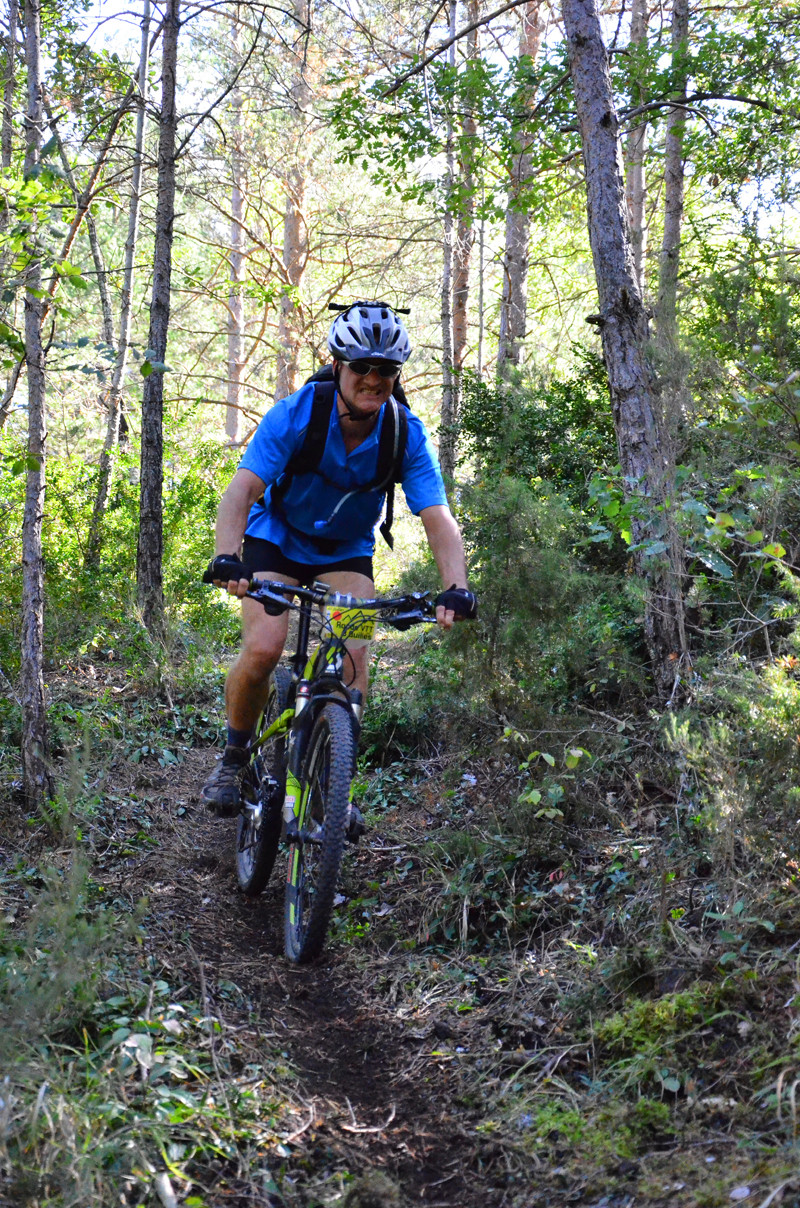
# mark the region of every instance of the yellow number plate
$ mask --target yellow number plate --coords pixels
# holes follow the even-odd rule
[[[328,607],[325,612],[332,631],[336,636],[354,640],[371,640],[374,634],[377,613],[366,609],[355,609],[333,608]]]

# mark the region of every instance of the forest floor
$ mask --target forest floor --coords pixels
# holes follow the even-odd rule
[[[330,943],[316,964],[296,969],[283,957],[283,907],[280,862],[264,895],[252,901],[238,891],[234,866],[235,822],[210,819],[198,795],[219,751],[201,741],[164,766],[153,749],[112,753],[92,788],[94,807],[79,820],[67,817],[63,834],[7,814],[0,892],[6,923],[24,928],[49,884],[46,862],[63,878],[78,860],[87,868],[89,892],[131,920],[132,932],[103,942],[121,969],[104,984],[59,1058],[64,1083],[55,1112],[52,1067],[0,1096],[0,1205],[160,1208],[549,1208],[721,1208],[737,1201],[756,1208],[800,1204],[797,1091],[800,1086],[797,868],[775,844],[767,861],[736,834],[670,849],[678,806],[667,785],[630,775],[630,799],[600,810],[530,855],[519,838],[498,836],[498,817],[512,812],[521,789],[514,759],[488,747],[481,756],[445,750],[371,770],[361,786],[370,825],[364,840],[347,855]],[[109,1156],[84,1173],[89,1146],[84,1127],[114,1156],[130,1129],[144,1138],[128,1175],[116,1176]],[[46,950],[50,916],[29,931],[31,969]],[[63,946],[93,943],[82,934],[83,902]],[[34,1016],[39,1008],[30,997],[8,1011]],[[88,698],[86,684],[63,689],[73,702]]]
[[[416,1202],[472,1208],[488,1204],[486,1179],[475,1178],[475,1137],[453,1107],[446,1055],[431,1056],[435,1018],[414,1018],[412,1027],[376,990],[374,965],[350,955],[346,942],[333,943],[319,961],[307,968],[293,967],[283,957],[283,889],[280,863],[263,897],[251,901],[238,892],[233,861],[235,821],[210,819],[201,805],[192,805],[179,821],[175,818],[176,802],[196,801],[197,789],[213,765],[207,751],[162,778],[163,839],[126,877],[128,893],[149,897],[154,909],[148,927],[150,949],[177,980],[192,981],[200,976],[225,1026],[246,1031],[249,1056],[265,1068],[277,1051],[291,1070],[292,1100],[301,1121],[289,1146],[284,1174],[325,1176],[337,1169],[357,1174],[376,1168],[389,1172]],[[372,832],[349,858],[351,876],[366,884],[378,880],[397,860],[396,847],[387,852],[385,840]]]
[[[503,1165],[503,1148],[476,1130],[484,1113],[459,1106],[453,1066],[468,1048],[456,1012],[440,990],[407,1002],[402,988],[408,973],[409,950],[396,944],[376,952],[365,920],[340,926],[322,957],[310,967],[293,967],[283,955],[283,889],[280,856],[269,887],[259,899],[247,899],[238,891],[234,863],[235,821],[212,819],[198,801],[198,788],[212,767],[216,751],[198,751],[167,774],[144,774],[148,790],[159,795],[151,848],[133,861],[112,890],[150,901],[146,924],[149,953],[174,984],[199,984],[210,1008],[242,1047],[242,1059],[262,1069],[278,1068],[294,1125],[285,1132],[274,1172],[276,1182],[299,1203],[315,1203],[325,1184],[375,1171],[385,1172],[410,1202],[441,1208],[492,1208],[509,1202],[506,1188],[495,1186],[495,1165]],[[412,860],[428,820],[406,805],[402,823],[388,835],[375,828],[347,855],[344,881],[353,886],[358,913],[386,920],[417,949],[419,899],[407,877],[391,891],[386,877]],[[211,1193],[208,1204],[229,1204],[236,1183],[223,1174],[216,1201]],[[374,1190],[376,1208],[392,1208],[391,1190]],[[252,1202],[241,1179],[243,1204]]]

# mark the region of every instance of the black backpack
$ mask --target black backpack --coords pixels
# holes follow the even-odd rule
[[[384,405],[384,415],[379,441],[376,475],[369,483],[347,492],[341,502],[353,495],[373,491],[386,492],[386,512],[379,530],[390,549],[394,544],[391,529],[393,521],[394,485],[401,480],[402,466],[407,442],[409,405],[399,381],[394,387],[392,396]],[[291,528],[283,501],[295,475],[318,471],[326,444],[336,389],[332,366],[328,365],[311,376],[306,382],[315,384],[311,415],[302,446],[291,458],[281,476],[270,488],[270,502]],[[314,537],[304,531],[303,536],[317,546],[322,554],[334,553],[343,541],[330,538]]]

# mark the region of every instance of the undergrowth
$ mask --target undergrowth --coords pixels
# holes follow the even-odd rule
[[[800,671],[795,630],[798,584],[780,556],[744,548],[768,505],[775,540],[789,529],[794,492],[754,467],[728,488],[711,465],[700,497],[684,497],[707,568],[688,587],[693,662],[673,708],[662,710],[653,697],[641,640],[642,597],[627,571],[608,423],[598,424],[588,445],[564,443],[573,419],[597,404],[594,377],[584,389],[528,391],[510,409],[496,392],[475,388],[465,410],[469,480],[458,495],[481,618],[450,633],[418,632],[377,644],[355,788],[376,843],[346,865],[330,950],[375,1008],[401,1024],[420,1079],[442,1078],[477,1175],[506,1208],[549,1208],[552,1204],[710,1206],[795,1200],[800,1076],[800,849]],[[195,584],[212,503],[208,457],[186,484],[169,487],[169,621],[164,641],[149,639],[130,600],[132,492],[122,482],[108,522],[121,543],[119,574],[104,564],[96,585],[49,566],[48,672],[59,795],[39,816],[25,819],[17,800],[20,729],[13,633],[0,639],[4,673],[0,783],[11,842],[1,870],[0,1005],[6,1023],[0,1037],[0,1201],[33,1208],[182,1202],[200,1208],[238,1193],[297,1208],[356,1204],[352,1173],[339,1156],[309,1171],[295,1116],[296,1063],[289,1047],[252,1042],[242,1021],[258,1007],[233,986],[239,1029],[227,1025],[221,986],[176,975],[158,956],[157,909],[126,897],[125,870],[153,850],[164,777],[181,777],[197,750],[220,742],[222,667],[236,640],[236,616],[226,599]],[[60,485],[76,524],[55,529],[76,566],[91,483],[73,466]],[[408,586],[437,585],[431,560],[421,557],[403,571]],[[175,826],[192,810],[192,784],[173,802]],[[728,520],[717,523],[707,510],[724,498]]]
[[[0,1037],[0,1060],[4,1073],[0,1091],[0,1202],[32,1208],[115,1203],[138,1205],[161,1203],[178,1193],[185,1204],[201,1208],[209,1187],[238,1173],[263,1191],[274,1186],[270,1170],[279,1163],[280,1131],[286,1096],[272,1100],[260,1089],[277,1076],[270,1068],[246,1059],[240,1040],[227,1034],[217,1007],[207,998],[194,998],[191,987],[174,982],[156,958],[144,956],[145,914],[109,897],[80,851],[64,852],[58,866],[31,867],[22,862],[4,870],[0,884],[5,921],[0,936],[0,1009],[5,1025]]]

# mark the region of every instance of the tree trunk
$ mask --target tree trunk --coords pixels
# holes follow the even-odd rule
[[[586,176],[588,223],[601,314],[592,318],[600,324],[625,492],[638,505],[633,531],[637,571],[648,583],[645,630],[657,690],[664,701],[673,693],[686,649],[681,591],[682,551],[666,509],[675,476],[647,352],[649,336],[647,317],[635,275],[627,221],[617,117],[614,106],[607,57],[594,0],[561,0]]]
[[[119,124],[127,108],[134,89],[131,85],[113,116],[86,186],[78,201],[75,214],[56,260],[68,259],[73,244],[93,198],[97,181],[105,163]],[[24,362],[18,362],[12,371],[0,404],[0,431],[4,426],[13,404],[14,396]],[[56,270],[51,275],[47,288],[42,311],[42,323],[47,316],[51,300],[57,291],[61,278]]]
[[[176,102],[176,79],[180,0],[167,0],[163,24],[162,67],[162,95],[159,119],[158,174],[153,279],[148,346],[151,360],[164,365],[169,323],[175,188],[175,152],[177,121]],[[150,633],[158,637],[163,631],[163,591],[162,568],[163,546],[163,369],[158,368],[145,377],[142,404],[140,518],[137,557],[137,596],[144,623]]]
[[[452,309],[454,216],[448,204],[443,215],[443,254],[441,300],[442,366],[442,395],[439,436],[439,458],[442,474],[449,494],[454,480],[456,447],[456,417],[455,410],[456,396],[453,367],[453,322]]]
[[[520,365],[527,320],[527,284],[529,261],[529,217],[525,207],[524,190],[532,171],[529,137],[523,124],[519,136],[519,148],[512,165],[509,183],[506,216],[504,261],[497,368],[498,375],[502,377],[510,366]],[[528,57],[535,63],[539,55],[545,25],[541,13],[541,0],[532,0],[520,9],[521,21],[519,48],[519,58]],[[526,98],[524,108],[531,108],[531,98]]]
[[[18,23],[18,0],[8,0],[8,36],[5,46],[5,68],[4,72],[2,125],[0,131],[0,161],[3,170],[8,170],[11,166],[13,154],[13,120],[16,83],[16,47]],[[13,401],[13,395],[19,373],[18,369],[13,371],[6,385],[0,405],[0,428],[2,428]],[[0,231],[6,231],[10,218],[10,210],[4,206],[0,211]],[[11,256],[10,252],[4,251],[0,255],[0,277],[4,276]]]
[[[667,117],[665,143],[665,185],[664,226],[659,268],[659,285],[656,315],[656,324],[659,340],[668,345],[674,344],[677,338],[677,293],[684,200],[684,174],[683,149],[686,121],[686,108],[677,106],[670,109]],[[676,88],[671,98],[685,107],[688,79],[687,66],[687,55],[689,16],[688,0],[673,0],[671,40],[672,44],[672,64]]]
[[[468,108],[462,124],[464,151],[460,159],[459,167],[464,199],[458,215],[453,262],[453,362],[457,395],[455,410],[456,419],[460,412],[461,375],[468,342],[468,314],[471,258],[474,239],[475,186],[474,149],[477,139],[477,124],[473,112]],[[466,41],[466,56],[468,62],[476,58],[478,47],[478,28],[469,31]],[[467,0],[467,24],[477,23],[479,14],[478,0]]]
[[[41,295],[41,263],[34,237],[29,244],[30,262],[26,273],[25,337],[28,390],[28,464],[22,533],[23,605],[21,651],[22,745],[23,783],[26,802],[30,808],[38,808],[52,789],[47,753],[46,701],[43,673],[44,570],[42,548],[42,527],[45,492],[46,449],[47,437],[45,401],[45,356],[42,338],[43,301]],[[26,145],[25,174],[30,175],[39,163],[42,145],[43,108],[42,101],[40,0],[25,0],[24,19],[28,101],[26,119]]]
[[[454,243],[456,227],[456,217],[453,211],[451,199],[455,184],[454,130],[452,116],[448,115],[446,137],[446,164],[445,201],[443,220],[443,256],[441,298],[442,368],[443,381],[439,436],[439,460],[447,491],[451,491],[455,473],[457,408],[458,400],[453,351],[453,309]],[[451,38],[455,35],[457,16],[457,0],[450,0],[449,24]],[[450,66],[455,66],[455,42],[450,47]]]
[[[121,426],[124,380],[130,343],[133,303],[134,261],[138,236],[144,138],[144,124],[148,87],[150,0],[144,0],[139,70],[137,77],[139,90],[127,234],[124,252],[123,281],[121,295],[119,333],[111,385],[109,392],[106,431],[98,468],[98,483],[88,537],[85,564],[88,569],[99,564],[102,545],[102,529],[108,503]]]
[[[244,340],[243,252],[244,246],[244,192],[243,188],[245,169],[242,144],[242,95],[238,83],[231,95],[231,167],[232,177],[231,210],[230,288],[228,300],[228,376],[225,432],[231,445],[239,444],[241,411],[243,398]],[[238,8],[232,19],[232,44],[234,63],[237,68],[240,55],[238,13]]]
[[[0,135],[0,161],[4,170],[11,166],[13,151],[13,125],[14,99],[16,84],[16,48],[18,21],[18,0],[8,0],[8,35],[5,51],[5,67],[3,89],[2,129]],[[7,226],[8,212],[3,208],[0,218],[3,227]]]
[[[626,142],[626,194],[635,277],[642,297],[645,293],[646,221],[645,215],[646,185],[644,165],[647,142],[647,122],[643,119],[640,124],[629,130]],[[647,45],[648,17],[648,0],[633,0],[630,36],[630,50],[635,63],[631,91],[631,101],[634,108],[645,102],[645,92],[640,82],[642,71],[642,57]]]
[[[290,93],[294,111],[288,134],[289,154],[292,159],[286,176],[286,196],[284,214],[283,260],[287,288],[281,299],[279,329],[279,346],[276,362],[276,401],[296,390],[301,334],[301,315],[299,293],[309,256],[308,233],[304,214],[305,194],[305,163],[302,151],[307,120],[305,113],[311,97],[311,87],[307,79],[305,57],[298,50],[292,49],[294,78]],[[293,10],[299,28],[305,19],[305,0],[294,0]]]
[[[482,215],[479,223],[478,238],[479,257],[478,264],[478,331],[476,361],[476,371],[478,376],[482,378],[483,370],[485,330],[484,301],[485,289],[485,219]]]

